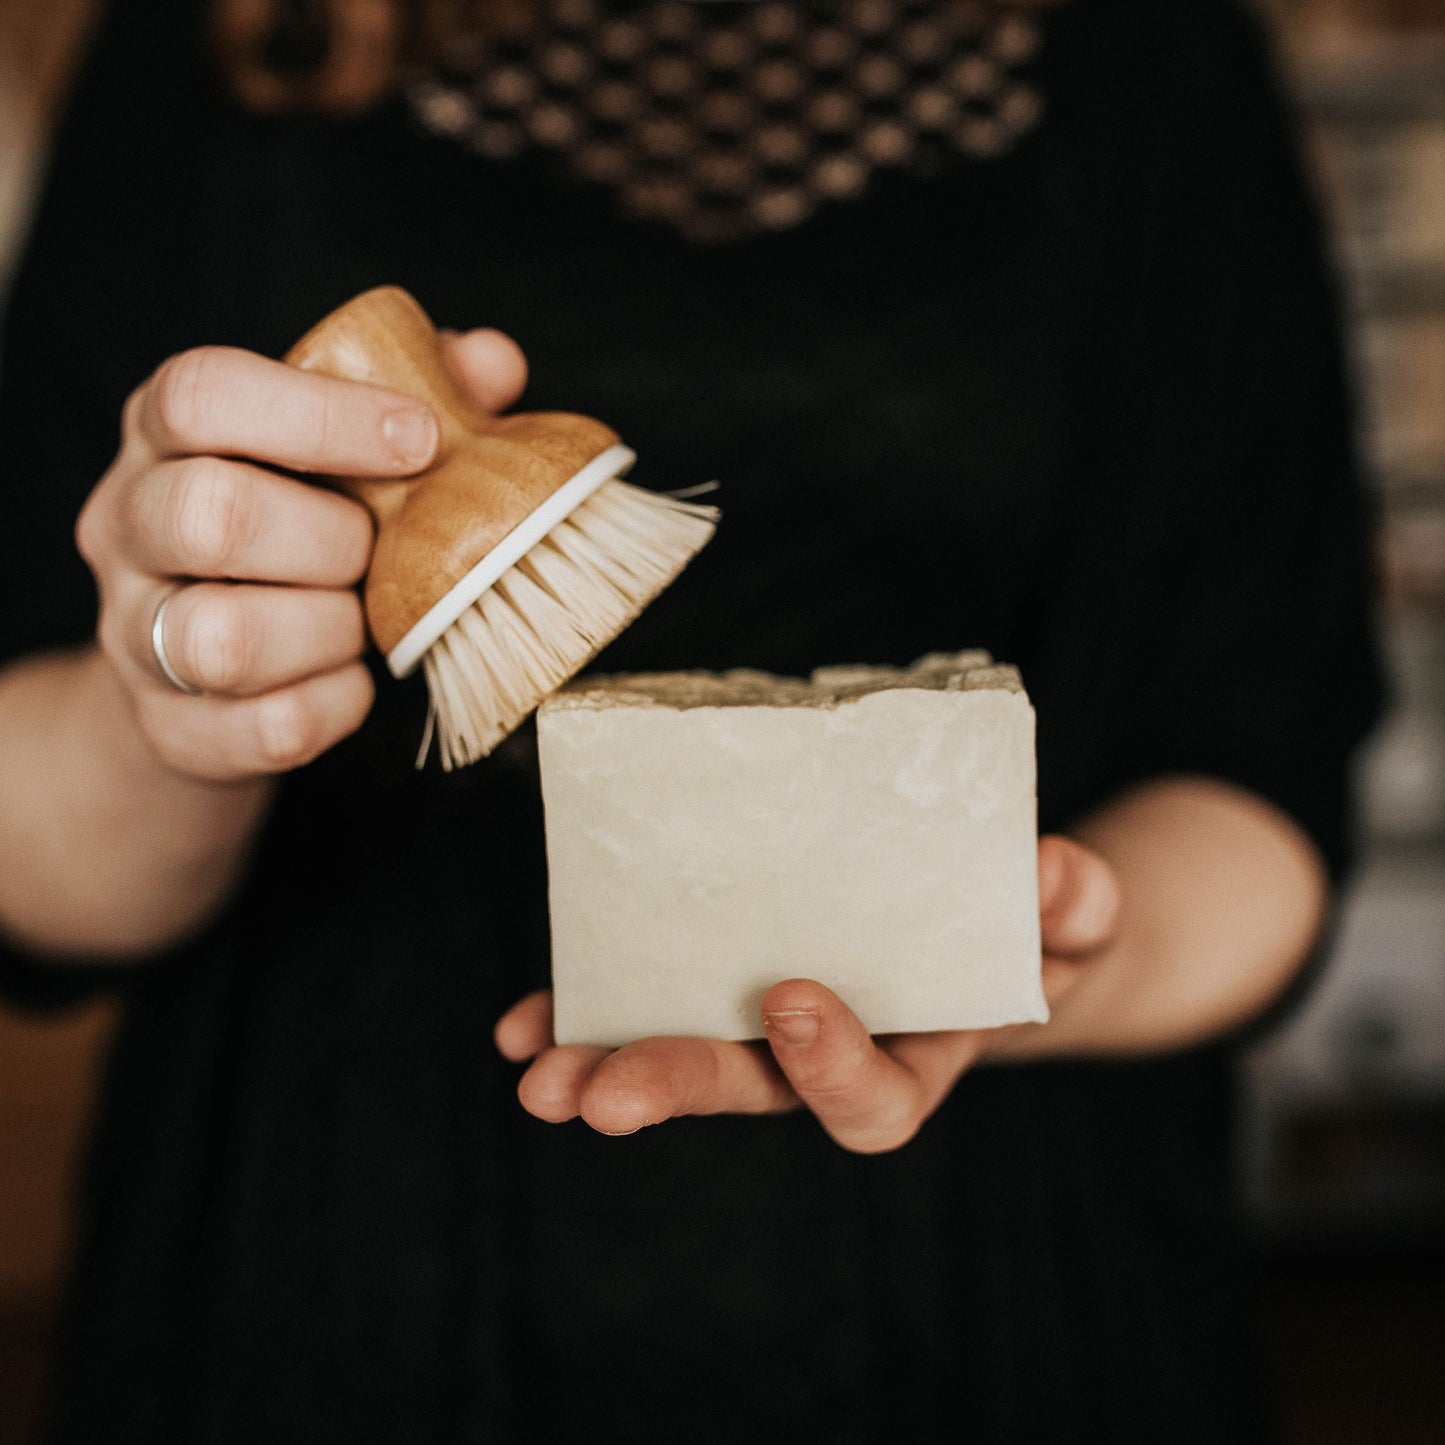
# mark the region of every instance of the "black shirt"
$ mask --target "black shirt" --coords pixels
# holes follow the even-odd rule
[[[685,577],[600,659],[608,670],[904,661],[929,650],[981,646],[1020,666],[1039,714],[1040,823],[1054,830],[1136,780],[1199,772],[1251,787],[1300,821],[1338,872],[1346,851],[1345,759],[1376,709],[1360,509],[1330,283],[1289,140],[1251,25],[1222,0],[1079,0],[1052,19],[1042,70],[1049,118],[1006,159],[890,178],[787,233],[700,249],[528,164],[489,164],[419,130],[398,101],[350,123],[260,120],[226,103],[209,73],[193,3],[116,6],[100,32],[62,132],[9,310],[1,401],[0,657],[86,639],[95,598],[70,542],[74,516],[113,454],[123,397],[170,352],[213,341],[279,354],[329,307],[380,281],[407,285],[442,324],[504,327],[530,354],[530,405],[593,412],[641,453],[636,477],[659,487],[723,478],[723,527]],[[386,683],[362,732],[288,780],[241,897],[209,936],[133,976],[88,1178],[85,1246],[69,1315],[56,1430],[64,1441],[720,1439],[1239,1442],[1256,1430],[1243,1277],[1230,1218],[1228,1059],[1219,1047],[1147,1062],[984,1069],[966,1078],[913,1145],[878,1159],[845,1155],[806,1117],[684,1120],[619,1140],[527,1118],[489,1038],[497,1014],[546,975],[545,881],[534,749],[524,732],[486,763],[450,776],[410,770],[424,705],[419,685]],[[72,984],[8,957],[17,991]]]

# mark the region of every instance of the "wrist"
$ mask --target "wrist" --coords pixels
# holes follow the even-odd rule
[[[123,960],[163,950],[203,927],[234,889],[275,787],[269,778],[217,784],[178,773],[156,756],[137,720],[125,685],[97,646],[29,658],[6,670],[6,701],[15,744],[6,773],[7,806],[0,808],[0,858],[9,858],[13,884],[0,895],[0,926],[13,941],[36,956]]]

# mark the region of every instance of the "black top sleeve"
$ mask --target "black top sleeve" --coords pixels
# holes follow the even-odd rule
[[[1379,711],[1381,686],[1370,628],[1372,582],[1366,512],[1334,285],[1319,223],[1261,47],[1254,43],[1226,73],[1237,77],[1238,94],[1225,104],[1240,132],[1233,150],[1240,168],[1236,190],[1202,225],[1214,225],[1222,277],[1197,330],[1198,364],[1211,370],[1223,405],[1198,442],[1192,481],[1211,502],[1178,537],[1158,599],[1164,647],[1145,712],[1158,720],[1155,739],[1139,739],[1146,758],[1152,742],[1173,766],[1221,776],[1262,794],[1295,818],[1317,843],[1338,880],[1350,850],[1349,757]]]
[[[1100,657],[1124,658],[1112,681],[1125,694],[1113,768],[1116,786],[1162,774],[1207,774],[1252,790],[1292,816],[1315,842],[1338,880],[1350,854],[1349,757],[1379,713],[1382,687],[1371,628],[1370,507],[1361,477],[1335,281],[1291,126],[1255,22],[1235,7],[1185,1],[1154,21],[1135,6],[1135,26],[1167,25],[1175,34],[1151,53],[1152,88],[1131,87],[1111,102],[1091,99],[1086,126],[1112,104],[1114,133],[1129,136],[1129,153],[1101,171],[1084,218],[1099,229],[1097,290],[1113,310],[1083,382],[1097,480],[1074,548],[1078,571],[1063,584],[1061,604],[1085,609]],[[1102,76],[1110,57],[1101,54],[1072,72]]]
[[[188,260],[186,205],[196,146],[185,120],[205,82],[192,42],[197,7],[167,0],[152,7],[113,6],[94,34],[51,151],[30,230],[21,252],[5,312],[0,367],[0,666],[27,654],[84,644],[94,635],[97,601],[93,582],[73,543],[74,526],[82,505],[117,451],[124,398],[164,356],[188,343],[185,309],[194,268]],[[62,1002],[119,978],[120,971],[37,965],[0,940],[0,992],[33,1005]]]

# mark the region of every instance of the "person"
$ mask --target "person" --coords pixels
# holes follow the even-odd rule
[[[1229,1172],[1232,1043],[1288,989],[1319,940],[1348,854],[1347,758],[1376,711],[1364,526],[1327,264],[1257,34],[1228,0],[1081,0],[1048,12],[1010,145],[995,130],[889,161],[888,129],[854,129],[817,191],[744,186],[732,206],[645,168],[571,170],[584,138],[531,117],[546,144],[517,146],[515,116],[478,108],[459,61],[338,117],[291,113],[229,93],[214,67],[209,6],[112,6],[98,29],[59,138],[7,314],[0,408],[7,513],[0,552],[0,928],[9,990],[51,1004],[103,987],[126,998],[84,1190],[84,1240],[64,1331],[53,1424],[58,1440],[746,1439],[1244,1442],[1265,1429]],[[355,594],[372,542],[364,513],[307,474],[413,475],[435,446],[434,419],[406,397],[290,371],[272,359],[333,305],[376,282],[402,283],[446,326],[451,364],[480,407],[553,406],[602,416],[640,451],[639,480],[665,487],[721,476],[726,514],[714,544],[600,660],[610,670],[906,661],[930,650],[979,645],[1020,666],[1039,715],[1040,902],[1051,1022],[1003,1031],[873,1039],[819,982],[781,978],[764,1000],[764,1044],[649,1039],[613,1052],[550,1045],[541,813],[530,733],[459,774],[410,769],[424,704],[417,684],[379,680]],[[885,0],[888,36],[927,13],[958,17],[948,56],[988,60],[978,7]],[[848,10],[783,0],[775,34],[811,34]],[[727,3],[667,22],[705,37],[755,22]],[[924,114],[922,84],[891,83],[886,116]],[[546,12],[553,26],[607,22],[588,0]]]

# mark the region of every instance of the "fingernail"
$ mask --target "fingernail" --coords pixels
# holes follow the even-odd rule
[[[631,1136],[641,1131],[644,1125],[640,1125],[630,1129],[620,1130],[604,1130],[600,1129],[597,1131],[607,1137],[618,1138]]]
[[[437,424],[429,408],[411,407],[392,411],[385,416],[382,423],[383,434],[398,461],[409,466],[421,465],[430,458],[437,442]]]
[[[769,1037],[775,1037],[787,1044],[796,1046],[810,1044],[816,1041],[819,1035],[821,1024],[820,1016],[815,1010],[805,1010],[766,1011],[763,1016],[764,1027]]]

